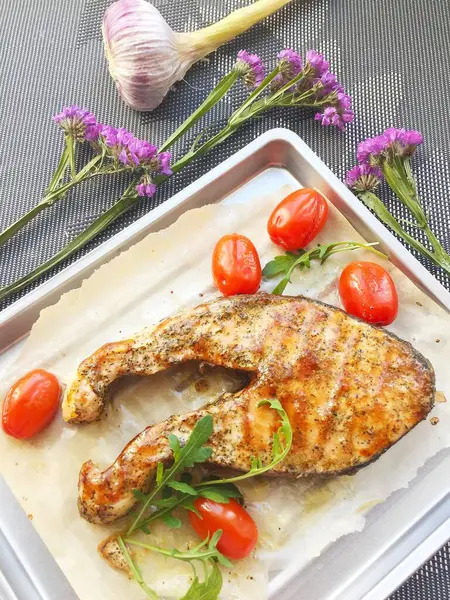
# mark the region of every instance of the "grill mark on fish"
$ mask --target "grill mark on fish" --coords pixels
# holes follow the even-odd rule
[[[319,458],[323,457],[327,448],[329,439],[332,433],[335,432],[337,424],[336,420],[336,416],[339,412],[340,404],[340,400],[345,387],[343,386],[344,376],[347,371],[348,358],[354,353],[357,341],[361,337],[361,332],[357,330],[352,332],[350,338],[343,327],[340,331],[341,334],[332,349],[333,354],[342,358],[336,360],[337,369],[334,374],[334,378],[335,382],[329,393],[329,398],[327,404],[327,412],[318,411],[323,420],[319,435],[318,444],[320,449]],[[333,378],[329,379],[332,383]]]
[[[296,477],[327,476],[353,472],[374,460],[426,416],[434,403],[434,373],[429,362],[410,345],[386,331],[362,322],[333,307],[301,297],[294,298],[257,294],[219,299],[171,317],[131,339],[105,345],[80,365],[78,373],[63,402],[63,417],[70,422],[88,422],[101,417],[110,385],[123,374],[147,375],[166,369],[169,365],[194,360],[247,372],[251,377],[248,386],[236,394],[227,394],[199,410],[183,415],[176,415],[161,423],[148,427],[129,443],[113,464],[103,472],[90,462],[82,466],[79,483],[79,507],[81,515],[94,522],[111,522],[127,513],[134,505],[133,488],[146,489],[154,474],[157,462],[171,463],[172,455],[166,438],[172,432],[185,442],[198,419],[207,413],[213,416],[214,430],[209,443],[213,451],[210,463],[242,471],[249,471],[251,457],[259,454],[264,463],[270,462],[273,433],[279,425],[276,413],[266,407],[256,408],[259,402],[271,397],[279,399],[289,416],[294,433],[291,451],[284,461],[273,469],[272,474]],[[323,410],[328,404],[334,407],[332,411]]]

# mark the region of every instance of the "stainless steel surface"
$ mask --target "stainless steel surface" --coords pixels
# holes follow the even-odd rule
[[[265,134],[200,179],[0,314],[0,373],[19,350],[18,341],[26,336],[43,308],[57,301],[61,294],[77,286],[99,266],[151,232],[167,227],[188,209],[227,198],[227,202],[233,202],[233,191],[245,185],[258,185],[274,176],[283,181],[297,181],[303,185],[319,187],[364,237],[378,239],[395,264],[429,295],[450,310],[450,295],[364,207],[297,136],[286,130],[276,129]],[[399,491],[368,514],[366,526],[363,531],[341,538],[299,574],[293,562],[281,572],[275,573],[270,583],[271,598],[281,599],[306,597],[310,600],[326,600],[381,599],[390,593],[439,546],[449,529],[450,505],[450,454],[445,452],[434,458],[424,467],[408,489]],[[39,539],[17,502],[3,483],[0,487],[0,566],[5,578],[0,580],[0,598],[23,600],[70,600],[74,597],[63,575]]]

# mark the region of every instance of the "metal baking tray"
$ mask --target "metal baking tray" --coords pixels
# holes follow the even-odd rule
[[[230,158],[164,203],[0,313],[0,376],[17,354],[30,329],[43,308],[56,302],[63,293],[77,286],[97,268],[150,233],[168,227],[186,210],[215,202],[244,202],[249,187],[268,193],[286,183],[319,188],[364,237],[379,240],[384,251],[389,253],[392,261],[423,290],[438,303],[450,311],[450,295],[432,276],[347,189],[306,145],[298,136],[285,129],[274,129],[261,136]],[[270,583],[270,598],[280,600],[303,598],[310,600],[381,600],[388,597],[397,587],[450,537],[450,452],[444,451],[434,457],[422,468],[408,489],[400,490],[368,513],[364,530],[341,538],[299,572],[293,565],[273,574]],[[35,531],[4,481],[0,478],[0,599],[5,600],[71,600],[77,598],[58,566]]]

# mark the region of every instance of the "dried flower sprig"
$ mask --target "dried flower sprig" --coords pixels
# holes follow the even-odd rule
[[[263,79],[264,68],[259,57],[244,51],[239,52],[234,67],[217,85],[203,102],[158,149],[147,141],[138,139],[128,130],[100,124],[90,112],[75,106],[66,108],[54,119],[64,132],[66,145],[56,172],[41,201],[30,211],[0,234],[0,247],[37,214],[66,196],[69,190],[94,177],[127,172],[130,176],[130,181],[122,196],[109,210],[93,221],[91,225],[49,260],[14,283],[0,290],[0,300],[26,286],[76,252],[130,208],[144,196],[154,196],[158,186],[174,173],[223,142],[247,121],[276,107],[311,108],[316,110],[315,118],[326,126],[335,126],[341,130],[355,117],[351,108],[351,99],[329,69],[328,61],[315,50],[308,51],[304,60],[290,48],[278,53],[278,62],[275,68]],[[230,117],[227,123],[217,134],[205,139],[201,136],[186,153],[171,165],[168,149],[225,96],[239,78],[247,86],[255,88],[244,102]],[[76,167],[76,145],[87,142],[93,149],[94,156],[80,171]]]
[[[140,176],[140,182],[136,188],[138,195],[153,195],[157,188],[152,182],[155,174],[171,175],[169,152],[158,153],[157,148],[146,141],[137,139],[125,128],[118,129],[97,123],[95,115],[75,105],[64,109],[53,118],[65,133],[65,148],[56,172],[42,199],[39,203],[0,234],[0,247],[4,244],[38,214],[58,201],[63,199],[72,188],[92,178],[104,175],[114,175],[127,171]],[[94,151],[94,157],[78,172],[76,166],[76,145],[89,142]],[[70,177],[65,181],[68,167],[70,167]]]
[[[394,128],[389,128],[381,135],[367,139],[360,143],[357,150],[357,158],[360,164],[356,166],[348,172],[346,183],[365,204],[387,225],[404,240],[424,256],[450,274],[450,257],[432,231],[417,191],[417,186],[411,168],[410,161],[417,148],[423,141],[423,136],[419,131]],[[407,209],[414,220],[414,226],[424,232],[430,244],[432,251],[406,231],[388,210],[380,198],[375,193],[383,177],[392,191]]]

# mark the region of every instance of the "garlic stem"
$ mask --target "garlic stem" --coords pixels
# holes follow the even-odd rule
[[[250,5],[236,10],[216,23],[199,30],[186,34],[189,38],[191,46],[200,52],[205,56],[226,42],[245,32],[254,25],[273,13],[290,2],[292,0],[257,0]]]

